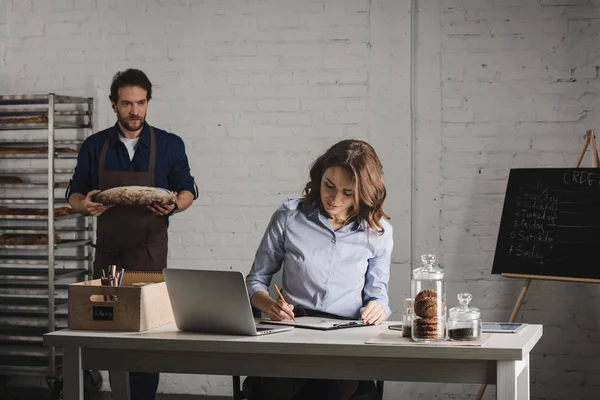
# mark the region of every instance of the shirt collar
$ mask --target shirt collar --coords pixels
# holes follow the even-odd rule
[[[315,202],[309,204],[303,204],[308,218],[314,221],[318,221],[322,218],[322,223],[327,223],[327,218],[320,212],[319,208]],[[352,231],[354,232],[360,230],[365,230],[368,225],[366,221],[364,220],[359,223],[355,221],[339,229],[338,231]]]
[[[144,126],[141,133],[139,137],[138,145],[141,144],[145,146],[145,147],[149,147],[150,137],[149,129],[149,125],[144,121]],[[111,129],[109,133],[109,143],[112,147],[119,142],[120,142],[118,138],[120,134],[120,129],[117,122]]]

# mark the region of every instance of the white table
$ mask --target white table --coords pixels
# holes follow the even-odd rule
[[[63,376],[64,400],[83,400],[82,369],[112,370],[113,393],[117,399],[128,399],[128,383],[126,371],[133,371],[252,376],[291,377],[395,381],[497,384],[497,400],[529,400],[529,353],[541,337],[543,329],[541,325],[529,325],[517,334],[494,334],[480,347],[437,345],[381,345],[365,344],[366,340],[371,339],[387,329],[387,324],[374,327],[354,328],[327,332],[302,329],[256,337],[225,336],[182,332],[172,324],[152,330],[136,333],[61,330],[44,335],[45,344],[63,348]]]

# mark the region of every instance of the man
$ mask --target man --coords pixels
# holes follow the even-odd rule
[[[168,234],[169,217],[187,209],[197,197],[197,190],[189,166],[183,141],[178,136],[150,126],[145,122],[148,106],[152,93],[152,83],[141,70],[129,69],[115,74],[111,85],[110,100],[118,122],[112,127],[94,134],[85,140],[80,149],[77,163],[67,196],[70,205],[77,212],[93,215],[98,218],[94,267],[94,278],[101,277],[103,269],[112,264],[127,270],[161,271],[167,266]],[[92,196],[100,191],[120,186],[145,186],[165,188],[177,193],[176,204],[132,207],[106,206],[92,201]],[[158,383],[159,374],[139,373],[130,373],[131,400],[154,400]]]

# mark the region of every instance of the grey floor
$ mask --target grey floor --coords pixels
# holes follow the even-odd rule
[[[57,400],[59,399],[53,399],[49,390],[38,388],[24,388],[7,387],[3,388],[0,388],[0,400]],[[155,400],[227,400],[232,399],[227,397],[204,396],[196,395],[185,395],[163,394],[159,394]],[[100,392],[85,396],[85,400],[112,400],[110,392]]]

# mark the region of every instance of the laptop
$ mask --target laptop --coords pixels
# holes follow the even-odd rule
[[[163,270],[167,288],[177,328],[183,331],[234,335],[253,336],[288,331],[294,328],[290,326],[276,326],[255,322],[243,274],[238,271],[226,271],[179,269],[168,268]]]

